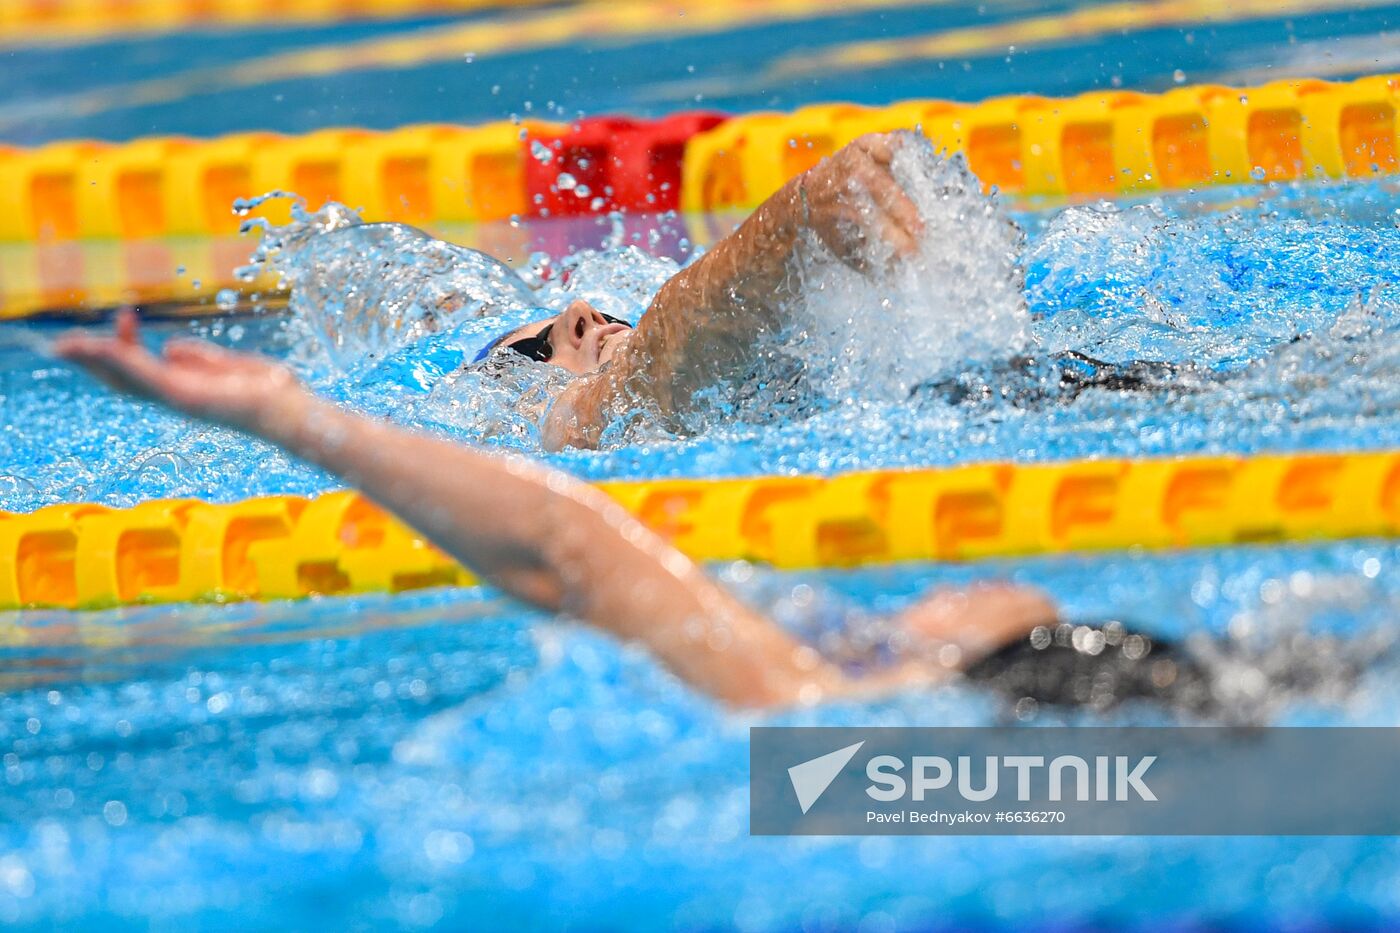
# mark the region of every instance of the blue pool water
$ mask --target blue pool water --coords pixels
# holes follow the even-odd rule
[[[1074,26],[1075,12],[1106,3],[1080,0],[1002,0],[973,4],[894,1],[856,5],[814,5],[795,18],[762,15],[703,27],[687,25],[679,2],[673,27],[638,33],[581,22],[565,2],[526,14],[558,24],[552,38],[489,41],[460,28],[474,22],[501,23],[512,11],[383,22],[312,26],[290,24],[228,30],[187,30],[156,37],[109,36],[81,46],[0,47],[0,71],[8,80],[9,99],[0,103],[0,138],[20,145],[82,136],[117,140],[173,132],[205,137],[249,129],[294,132],[349,125],[389,128],[417,122],[485,122],[512,114],[566,120],[581,113],[654,115],[699,108],[739,112],[837,100],[876,104],[923,97],[968,100],[1028,92],[1060,96],[1113,86],[1161,92],[1179,82],[1254,85],[1282,77],[1311,76],[1342,79],[1400,67],[1393,40],[1400,5],[1390,0],[1345,3],[1293,0],[1272,11],[1260,5],[1186,8],[1160,3],[1125,4],[1135,16],[1095,27]],[[868,41],[942,36],[958,39],[924,57],[833,67],[823,58]],[[387,40],[406,40],[411,45],[380,67],[364,64]],[[450,31],[462,38],[434,55],[415,52],[414,40],[431,43]],[[298,71],[300,53],[318,56],[313,72]],[[1041,24],[1019,33],[998,31],[1032,18]]]
[[[478,590],[434,590],[303,602],[0,614],[0,923],[9,929],[671,928],[689,930],[1137,929],[1394,927],[1400,920],[1400,847],[1391,839],[932,838],[776,839],[747,836],[748,727],[756,724],[979,725],[1015,718],[995,697],[960,685],[795,713],[733,713],[687,690],[641,652]],[[831,273],[831,301],[810,306],[806,359],[852,389],[817,398],[801,418],[777,417],[761,400],[736,412],[712,412],[696,436],[672,436],[644,423],[595,452],[551,454],[549,460],[589,479],[839,472],[876,467],[1216,452],[1388,449],[1400,446],[1400,183],[1381,181],[1224,189],[1107,205],[1005,204],[1027,238],[1014,257],[1024,315],[947,337],[949,323],[1007,311],[993,222],[975,221],[941,244],[963,271],[888,283],[889,308]],[[790,107],[814,100],[1073,92],[1099,86],[1172,87],[1179,68],[1192,80],[1266,80],[1282,73],[1342,76],[1387,67],[1395,7],[1384,3],[1205,26],[1114,31],[862,71],[780,77],[753,64],[866,39],[986,26],[1081,5],[999,3],[814,14],[801,22],[701,35],[589,41],[397,68],[229,85],[241,63],[439,28],[446,19],[110,41],[76,49],[0,50],[14,98],[0,106],[0,139],[21,144],[86,133],[117,139],[152,133],[498,118],[509,111],[658,113],[697,105]],[[1073,619],[1128,618],[1152,634],[1211,642],[1233,659],[1225,707],[1241,719],[1298,725],[1396,725],[1400,545],[1385,540],[790,573],[726,564],[712,573],[784,619],[811,602],[854,616],[897,611],[929,587],[1002,577],[1045,588]],[[124,505],[155,497],[237,498],[333,489],[334,480],[265,446],[116,397],[43,353],[58,324],[0,328],[0,509],[21,511],[68,500]],[[149,327],[148,340],[192,332],[289,360],[327,396],[407,425],[541,455],[529,427],[455,367],[496,327],[470,321],[375,357],[333,366],[304,319],[269,311]],[[554,305],[575,294],[635,314],[658,285],[728,218],[645,218],[617,237],[608,222],[528,231],[548,259],[515,257]],[[1001,364],[1014,351],[1046,357],[1070,349],[1113,362],[1176,363],[1181,375],[1146,392],[1059,393],[1041,370],[1017,376]],[[1173,722],[1170,710],[1129,706],[1107,715],[1039,712],[1031,724]],[[834,369],[822,350],[833,337],[858,343],[867,362]],[[1283,690],[1271,674],[1309,670],[1307,691]],[[130,93],[169,80],[164,101]],[[105,61],[125,63],[115,89]]]
[[[0,697],[0,917],[10,925],[197,926],[548,925],[582,928],[897,929],[984,926],[1377,925],[1400,916],[1394,885],[1400,850],[1390,839],[760,839],[747,836],[747,730],[752,723],[987,724],[1011,715],[993,697],[962,687],[768,717],[727,711],[683,688],[642,653],[479,591],[436,591],[286,603],[5,615]],[[801,421],[718,420],[699,438],[651,434],[550,459],[586,476],[727,475],[1126,453],[1383,448],[1397,444],[1397,324],[1391,299],[1400,190],[1385,182],[1180,196],[1120,208],[1019,206],[1030,348],[1196,364],[1184,389],[952,402],[938,392],[893,397],[878,383]],[[713,572],[778,614],[810,598],[854,612],[895,611],[927,587],[1001,576],[1046,588],[1073,618],[1126,617],[1159,636],[1215,635],[1263,681],[1238,680],[1232,706],[1251,719],[1296,724],[1394,724],[1400,704],[1389,643],[1400,598],[1394,543],[1347,543],[784,574],[737,565]],[[0,507],[19,510],[66,499],[124,504],[155,496],[193,495],[221,500],[277,491],[319,492],[330,479],[271,450],[112,395],[37,351],[50,328],[10,328],[0,391],[7,409]],[[469,439],[495,414],[452,379],[452,341],[429,336],[351,378],[328,366],[292,317],[270,314],[164,327],[292,358],[324,392],[406,423]],[[615,303],[641,299],[675,265],[625,250],[565,257],[576,292]],[[1302,663],[1316,667],[1318,685],[1300,696],[1268,687],[1267,674]],[[1071,721],[1168,722],[1169,711],[1129,707],[1107,718],[1075,713]],[[1007,381],[991,357],[952,368]],[[472,321],[452,339],[475,349]],[[531,449],[528,433],[493,442]]]
[[[401,596],[179,610],[128,610],[85,616],[81,633],[64,614],[28,614],[31,646],[5,648],[7,689],[1,701],[6,789],[0,800],[0,914],[12,928],[81,922],[86,926],[228,928],[371,928],[391,921],[407,925],[787,929],[1027,927],[1175,927],[1207,922],[1304,928],[1393,918],[1400,849],[1392,839],[772,839],[747,836],[747,725],[776,723],[969,725],[1001,722],[1005,715],[987,696],[957,688],[768,718],[726,712],[681,687],[646,658],[590,633],[465,592],[434,591]],[[825,597],[872,609],[898,605],[924,586],[998,572],[1046,587],[1076,613],[1131,611],[1157,632],[1221,631],[1243,618],[1275,631],[1299,624],[1342,635],[1394,623],[1399,548],[1354,544],[1150,557],[1040,560],[966,570],[916,566],[768,580],[782,586],[816,583]],[[1278,722],[1393,724],[1399,699],[1394,664],[1376,664],[1342,701],[1295,700],[1274,712]],[[1154,723],[1161,714],[1128,712],[1120,720]]]
[[[1073,349],[1110,362],[1163,361],[1193,367],[1174,390],[1137,393],[1090,391],[1070,401],[1029,399],[1016,405],[950,401],[940,392],[909,395],[906,386],[881,384],[879,373],[856,368],[863,387],[805,419],[766,421],[761,410],[739,419],[717,417],[696,437],[650,432],[601,452],[565,452],[550,459],[588,479],[810,473],[1004,459],[1041,460],[1103,455],[1391,448],[1400,443],[1400,299],[1393,293],[1400,269],[1400,182],[1383,180],[1323,186],[1293,186],[1165,196],[1137,204],[1011,209],[1028,234],[1020,261],[1026,277],[1027,339],[1014,348],[1042,355]],[[63,500],[127,504],[147,498],[191,495],[224,501],[277,492],[308,493],[328,488],[332,481],[272,450],[218,429],[196,428],[156,407],[116,398],[56,361],[35,360],[33,346],[63,329],[61,324],[10,325],[0,337],[0,389],[16,414],[1,441],[0,508],[20,511]],[[307,331],[272,313],[223,321],[156,325],[149,336],[191,332],[242,348],[293,357],[326,395],[407,424],[470,439],[498,423],[499,407],[482,398],[483,383],[452,375],[502,325],[472,319],[450,334],[405,348],[348,376],[328,363]],[[581,250],[569,286],[560,288],[558,270],[536,300],[556,306],[579,294],[631,317],[678,265],[669,257],[647,257],[629,243],[612,250]],[[909,345],[917,383],[918,340],[939,341],[943,324],[965,311],[939,299],[945,287],[936,279],[911,286],[934,297],[895,318],[879,307],[843,317],[841,334],[874,350]],[[996,369],[997,347],[981,361],[931,362],[930,379],[987,365],[985,381],[1015,389],[1033,388]],[[539,453],[535,440],[510,434],[496,441]],[[589,227],[575,233],[577,241],[604,244],[608,237]],[[662,241],[676,259],[685,259],[684,237]]]

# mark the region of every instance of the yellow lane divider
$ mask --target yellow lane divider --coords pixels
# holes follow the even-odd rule
[[[240,222],[232,213],[233,200],[275,190],[295,191],[315,207],[329,199],[365,208],[367,219],[453,223],[505,218],[526,211],[523,134],[563,131],[563,125],[530,120],[520,125],[504,122],[475,127],[428,125],[383,132],[333,128],[299,136],[244,132],[205,141],[174,137],[150,138],[115,145],[84,141],[57,143],[30,150],[0,151],[0,241],[66,241],[81,238],[131,239],[236,232]],[[258,213],[281,223],[287,219],[286,207],[277,203]]]
[[[1394,536],[1400,533],[1400,451],[1361,453],[1198,457],[1168,460],[1102,460],[1030,465],[992,464],[816,477],[620,482],[599,485],[646,523],[696,560],[756,560],[784,568],[842,567],[907,560],[958,560],[1068,552]],[[125,510],[85,504],[53,505],[28,514],[0,515],[0,609],[35,606],[86,608],[145,602],[298,598],[310,595],[402,590],[473,582],[459,565],[358,493],[337,491],[311,499],[281,495],[220,506],[191,500],[152,501]]]
[[[324,23],[363,19],[376,19],[469,12],[498,8],[542,5],[550,0],[5,0],[0,6],[0,44],[16,46],[92,39],[130,32],[166,32],[197,27],[243,27],[265,25]]]
[[[1013,194],[1091,196],[1226,183],[1371,176],[1400,170],[1396,135],[1400,77],[1385,74],[1340,84],[1314,80],[1282,81],[1256,88],[1186,87],[1155,96],[1126,91],[1096,92],[1066,99],[1020,96],[969,104],[916,100],[878,108],[837,104],[809,106],[790,114],[760,113],[736,117],[688,138],[681,161],[681,206],[690,212],[753,207],[791,177],[865,132],[918,128],[943,148],[965,152],[974,171],[988,184]],[[382,132],[332,128],[301,136],[243,133],[202,141],[176,137],[150,138],[117,145],[83,141],[57,143],[30,150],[0,148],[0,242],[62,242],[86,238],[128,240],[230,233],[238,228],[229,208],[234,199],[277,189],[295,191],[315,206],[330,198],[364,210],[367,221],[397,220],[422,225],[479,223],[539,212],[527,186],[526,159],[539,158],[529,141],[566,136],[570,127],[541,120],[467,127],[429,124]],[[269,219],[285,220],[274,205]]]
[[[844,104],[814,105],[789,114],[758,113],[737,117],[691,138],[684,153],[682,207],[692,212],[756,205],[794,176],[864,133],[919,127],[938,147],[965,153],[974,172],[986,184],[1017,195],[1085,196],[1297,179],[1362,177],[1397,172],[1397,105],[1400,101],[1400,76],[1380,75],[1345,83],[1305,80],[1280,81],[1259,87],[1188,86],[1160,94],[1102,90],[1065,99],[1025,96],[998,98],[972,104],[927,100],[870,108]]]

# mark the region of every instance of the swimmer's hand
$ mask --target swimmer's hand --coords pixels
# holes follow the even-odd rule
[[[1058,609],[1046,595],[1032,588],[996,583],[978,583],[964,589],[933,591],[900,614],[899,621],[914,640],[915,649],[932,648],[945,665],[965,668],[1027,635],[1038,626],[1052,624],[1058,619]]]
[[[1024,640],[1037,627],[1056,624],[1058,609],[1045,594],[1030,588],[998,583],[978,583],[961,590],[934,590],[895,617],[893,646],[899,659],[889,667],[871,671],[846,683],[847,695],[865,696],[942,684],[953,674],[965,673],[990,656]]]
[[[789,183],[788,199],[800,219],[838,259],[860,271],[868,271],[872,260],[887,250],[870,250],[872,241],[883,243],[894,259],[909,259],[916,251],[925,225],[915,204],[893,173],[892,163],[896,153],[911,134],[897,132],[862,136]]]
[[[144,398],[153,400],[200,419],[259,434],[267,434],[274,426],[271,422],[298,417],[299,408],[310,398],[287,368],[259,356],[229,351],[204,341],[188,339],[169,340],[158,357],[141,344],[136,314],[125,310],[117,315],[115,336],[102,336],[76,331],[60,337],[53,346],[58,356],[76,363],[113,388]]]

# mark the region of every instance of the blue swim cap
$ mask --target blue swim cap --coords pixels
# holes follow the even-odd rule
[[[478,363],[485,359],[506,337],[513,333],[516,328],[513,328],[498,335],[482,347],[475,356],[472,361],[473,364]]]

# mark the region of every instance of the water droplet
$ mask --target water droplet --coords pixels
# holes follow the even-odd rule
[[[122,801],[114,800],[110,800],[103,806],[103,814],[104,818],[109,825],[116,827],[124,825],[127,820],[127,809],[125,805]]]
[[[556,183],[559,190],[566,191],[574,189],[577,184],[577,180],[569,172],[562,172],[558,175]]]
[[[542,164],[548,164],[553,160],[553,155],[548,148],[540,140],[533,140],[530,145],[531,156],[538,162]]]
[[[1181,69],[1176,69],[1173,73],[1173,82],[1179,85],[1182,84],[1186,81],[1186,73]]]
[[[220,311],[232,311],[237,307],[239,300],[239,294],[235,289],[229,288],[223,288],[216,295],[215,302]]]

